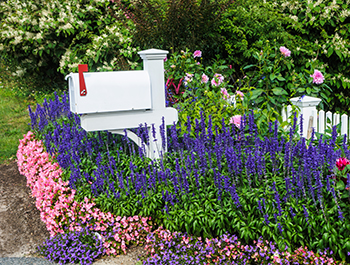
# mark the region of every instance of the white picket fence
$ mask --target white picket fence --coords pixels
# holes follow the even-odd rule
[[[348,136],[350,132],[350,123],[349,116],[345,114],[341,115],[336,113],[326,112],[322,110],[317,111],[316,106],[320,103],[321,99],[316,98],[307,96],[302,97],[304,98],[292,98],[291,100],[292,104],[299,107],[300,109],[298,116],[298,121],[299,123],[301,113],[303,116],[303,136],[309,139],[311,135],[313,127],[316,133],[317,132],[324,134],[326,129],[330,127],[331,128],[335,125],[341,124],[341,135],[345,134]],[[283,120],[286,121],[292,114],[292,107],[288,106],[282,113]]]

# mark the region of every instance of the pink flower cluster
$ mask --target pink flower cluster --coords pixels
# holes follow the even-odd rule
[[[223,95],[223,99],[227,100],[230,99],[230,96],[226,88],[221,88],[221,92]]]
[[[324,77],[322,73],[318,70],[314,70],[314,74],[309,76],[313,78],[313,83],[318,84],[322,84],[324,81]]]
[[[218,86],[224,81],[224,77],[220,74],[218,74],[216,73],[211,81],[212,86],[218,87],[216,86]]]
[[[232,262],[232,264],[342,264],[327,256],[327,251],[322,252],[317,254],[307,249],[307,247],[301,247],[293,252],[287,251],[287,248],[283,251],[277,249],[274,243],[268,241],[261,238],[257,241],[253,241],[253,245],[245,245],[240,242],[236,236],[224,235],[219,238],[214,238],[202,240],[202,237],[195,237],[177,232],[171,232],[161,227],[147,236],[146,254],[145,258],[148,262],[155,261],[164,256],[172,255],[172,259],[176,254],[179,261],[181,257],[191,255],[201,261],[197,264],[219,264]]]
[[[20,142],[17,153],[17,161],[19,172],[27,178],[27,185],[32,189],[32,196],[36,198],[36,207],[39,209],[41,218],[45,224],[52,237],[59,233],[64,233],[64,227],[68,227],[70,231],[76,230],[80,231],[84,222],[90,229],[101,233],[106,232],[111,232],[113,236],[109,237],[102,236],[107,255],[114,255],[118,254],[122,251],[126,253],[127,244],[140,244],[144,243],[146,235],[151,231],[152,227],[149,223],[152,218],[144,218],[136,216],[132,217],[125,217],[115,216],[109,212],[105,213],[98,208],[94,202],[85,197],[83,202],[73,201],[76,191],[70,188],[67,182],[62,181],[61,177],[62,171],[58,164],[51,161],[48,153],[44,151],[43,142],[35,140],[34,136],[32,132],[28,132]]]
[[[236,115],[232,117],[231,116],[230,123],[230,124],[234,124],[237,128],[240,128],[241,120],[242,120],[242,116],[240,115]]]
[[[280,47],[280,52],[286,57],[290,57],[291,55],[291,51],[285,47],[283,46]]]
[[[193,55],[194,58],[198,57],[202,57],[202,52],[200,50],[196,50]]]
[[[338,158],[336,161],[336,165],[338,169],[338,170],[342,171],[346,166],[347,165],[349,165],[350,163],[350,161],[346,158],[340,157],[342,158]]]
[[[188,85],[188,83],[192,82],[194,74],[188,73],[186,73],[186,76],[184,78],[184,84],[187,85]]]

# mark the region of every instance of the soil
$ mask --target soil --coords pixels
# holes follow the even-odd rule
[[[40,213],[35,204],[35,199],[31,195],[30,188],[26,186],[26,177],[21,175],[18,170],[16,161],[11,161],[0,165],[0,257],[38,257],[35,253],[37,247],[49,238],[49,234],[44,223],[40,220]],[[141,264],[137,262],[138,258],[143,252],[143,247],[134,247],[129,250],[128,254],[113,258],[102,258],[94,262],[93,265],[114,264],[119,264],[128,265]]]

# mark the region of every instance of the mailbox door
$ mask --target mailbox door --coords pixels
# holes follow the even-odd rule
[[[85,72],[84,76],[87,92],[86,96],[79,96],[79,83],[73,81],[74,93],[69,93],[76,95],[72,100],[71,110],[75,108],[75,112],[80,114],[87,113],[99,113],[121,111],[139,110],[152,108],[151,95],[151,87],[149,75],[146,71],[119,71],[115,72]],[[78,74],[73,74],[74,76],[73,80],[76,80]]]

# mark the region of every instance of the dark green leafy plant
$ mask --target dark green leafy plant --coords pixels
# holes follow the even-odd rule
[[[233,1],[231,0],[210,1],[194,0],[178,0],[156,1],[140,0],[142,1],[135,1],[129,11],[129,15],[135,24],[136,28],[136,32],[134,38],[137,44],[142,48],[159,48],[178,52],[187,48],[191,50],[200,50],[207,54],[209,58],[214,58],[219,51],[220,36],[217,31],[213,30],[219,27],[219,23],[222,15],[226,9]]]

